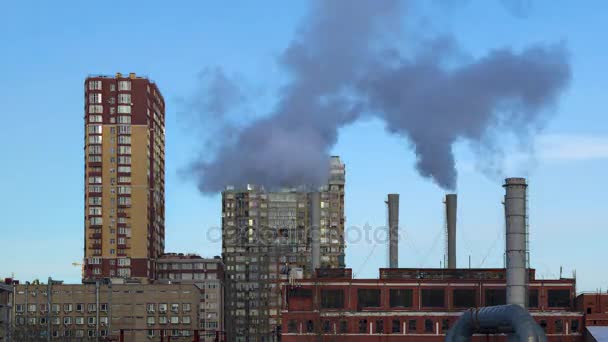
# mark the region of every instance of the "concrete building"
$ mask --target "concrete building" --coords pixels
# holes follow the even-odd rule
[[[154,283],[187,284],[194,284],[200,289],[201,295],[201,300],[199,306],[199,321],[198,328],[205,331],[200,333],[201,341],[215,341],[216,336],[216,332],[224,333],[224,264],[220,257],[208,258],[203,258],[195,254],[167,253],[157,260],[157,279]]]
[[[90,76],[85,81],[84,145],[85,157],[85,237],[83,279],[97,279],[109,277],[137,278],[143,281],[154,278],[155,260],[163,253],[165,241],[164,213],[165,143],[165,107],[164,100],[156,84],[147,79],[131,74],[124,76],[119,73],[114,77],[102,76]]]
[[[12,279],[8,279],[3,282],[0,282],[0,341],[10,341],[10,334],[12,322],[13,300],[13,286]]]
[[[261,187],[249,186],[245,189],[236,189],[229,187],[222,194],[222,251],[226,269],[226,326],[230,341],[270,341],[280,335],[281,324],[280,311],[281,306],[280,283],[287,281],[290,273],[309,276],[313,273],[311,269],[311,224],[310,213],[311,193],[295,190],[287,190],[279,192],[267,192]],[[319,211],[320,215],[319,226],[320,262],[321,268],[337,268],[344,267],[344,197],[345,167],[338,157],[331,157],[329,183],[320,189]]]
[[[198,308],[201,301],[201,290],[194,284],[100,284],[84,284],[66,285],[58,283],[46,284],[36,282],[32,284],[19,285],[15,287],[14,323],[13,340],[22,342],[28,335],[31,342],[50,335],[51,339],[65,341],[93,340],[98,336],[118,340],[122,333],[123,341],[160,341],[160,335],[171,336],[171,340],[191,341],[197,332],[200,315]]]

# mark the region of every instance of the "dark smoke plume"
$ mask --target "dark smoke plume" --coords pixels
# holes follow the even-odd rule
[[[199,160],[193,168],[197,175],[201,192],[218,192],[228,185],[260,184],[270,188],[321,185],[327,180],[329,153],[336,142],[339,128],[355,121],[364,114],[377,116],[385,121],[387,131],[403,136],[411,142],[417,157],[417,169],[421,175],[430,178],[445,189],[455,189],[456,173],[452,144],[462,139],[481,145],[493,144],[485,133],[498,124],[517,134],[537,124],[544,109],[554,103],[570,80],[570,69],[565,49],[561,46],[534,46],[517,53],[508,48],[497,49],[480,58],[470,58],[455,65],[453,59],[460,51],[454,39],[447,37],[426,41],[421,39],[410,47],[399,34],[405,8],[399,0],[317,0],[297,34],[278,60],[291,79],[281,90],[275,109],[263,118],[242,127],[235,138],[223,141],[211,160]],[[214,103],[225,103],[219,98]]]

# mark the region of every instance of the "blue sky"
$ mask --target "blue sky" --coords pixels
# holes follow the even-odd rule
[[[192,181],[179,173],[200,151],[205,129],[192,129],[189,115],[184,114],[179,100],[191,96],[197,90],[197,74],[206,67],[221,66],[260,92],[259,107],[272,105],[272,90],[284,78],[275,59],[290,40],[309,3],[301,0],[288,2],[278,1],[180,2],[169,7],[167,2],[130,2],[108,1],[98,4],[76,1],[52,2],[21,1],[4,4],[0,20],[0,113],[5,128],[0,136],[0,150],[2,154],[0,212],[0,275],[27,279],[52,277],[78,283],[81,270],[70,263],[81,261],[83,250],[83,79],[89,74],[108,74],[134,72],[151,77],[159,86],[167,101],[166,251],[195,252],[207,256],[220,255],[220,243],[209,240],[210,233],[220,225],[220,196],[201,196]],[[607,46],[604,42],[608,26],[608,2],[590,0],[579,6],[567,0],[537,1],[522,15],[513,13],[499,1],[450,1],[454,6],[416,5],[417,21],[412,24],[430,32],[451,32],[471,55],[482,55],[493,48],[511,46],[517,49],[538,42],[564,42],[570,51],[573,74],[571,85],[554,110],[546,128],[533,144],[537,153],[533,158],[506,146],[508,171],[530,178],[531,261],[540,277],[557,277],[561,265],[567,277],[576,268],[579,290],[608,289],[608,273],[604,264],[608,239],[607,209],[608,121],[605,104]],[[406,238],[400,245],[401,267],[438,267],[443,257],[443,191],[431,182],[418,176],[413,168],[415,157],[405,142],[385,133],[381,121],[365,120],[342,129],[334,151],[347,163],[346,213],[348,226],[385,225],[384,196],[391,191],[401,193],[401,219]],[[475,158],[465,142],[455,147],[459,174],[459,201],[458,249],[459,265],[466,266],[470,254],[473,267],[502,267],[504,249],[501,180],[478,172]],[[347,246],[347,263],[358,277],[377,277],[377,269],[387,264],[385,244],[360,242]]]

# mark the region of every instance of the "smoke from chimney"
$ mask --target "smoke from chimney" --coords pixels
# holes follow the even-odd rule
[[[322,185],[327,182],[330,152],[337,140],[338,130],[365,115],[377,117],[385,121],[387,132],[401,136],[410,143],[417,158],[416,167],[420,175],[431,179],[444,189],[452,190],[456,187],[457,175],[452,147],[456,141],[468,141],[481,150],[496,150],[495,143],[488,131],[496,127],[521,137],[539,125],[541,113],[556,100],[570,80],[570,68],[565,48],[560,45],[535,45],[517,52],[507,47],[492,50],[484,56],[453,62],[464,54],[450,35],[428,40],[408,32],[408,39],[400,32],[404,21],[413,16],[400,0],[318,0],[311,3],[312,9],[300,25],[296,35],[277,61],[290,78],[280,90],[276,104],[269,113],[237,129],[231,127],[230,134],[213,136],[218,140],[211,158],[201,158],[191,166],[202,192],[209,193],[220,191],[227,185],[243,186],[250,183],[263,185],[269,188]],[[223,112],[230,108],[223,99],[212,99],[219,96],[243,99],[223,72],[214,72],[224,86],[199,96],[208,97],[207,107]]]

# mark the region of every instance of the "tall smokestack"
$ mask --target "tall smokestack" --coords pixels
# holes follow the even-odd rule
[[[507,304],[515,304],[525,308],[527,307],[527,282],[528,278],[527,267],[527,186],[525,178],[507,178],[504,186],[506,190],[504,206],[505,206],[506,234],[506,280],[507,282],[506,295]]]
[[[388,194],[387,207],[388,205],[388,214],[389,236],[389,268],[398,268],[398,241],[399,211],[399,194]]]
[[[457,211],[457,194],[447,194],[445,198],[446,217],[447,223],[447,251],[448,257],[447,268],[452,269],[456,269],[456,233]]]
[[[310,206],[311,238],[311,274],[314,276],[317,269],[321,267],[320,260],[320,192],[312,192],[310,195]]]

